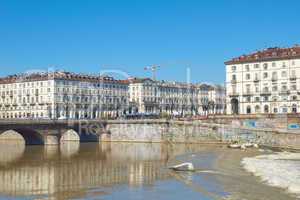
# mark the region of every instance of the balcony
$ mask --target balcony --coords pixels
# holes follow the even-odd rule
[[[243,93],[243,96],[252,96],[254,94],[250,91],[247,91]]]
[[[232,92],[228,94],[230,97],[234,97],[239,96],[239,93],[237,92]]]
[[[271,91],[267,90],[263,91],[261,91],[260,94],[262,96],[267,96],[271,95]]]
[[[290,94],[290,91],[288,90],[282,90],[278,93],[281,95],[286,95]]]
[[[232,85],[233,84],[236,84],[238,82],[236,81],[238,80],[235,79],[231,80]]]
[[[255,78],[253,82],[258,82],[261,81],[257,78]]]

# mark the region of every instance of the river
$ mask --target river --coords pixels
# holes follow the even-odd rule
[[[187,144],[132,143],[65,143],[58,146],[26,146],[22,143],[2,141],[0,145],[0,199],[93,199],[110,200],[115,199],[130,200],[149,199],[166,200],[196,199],[207,200],[213,199],[236,200],[285,200],[296,199],[296,195],[282,188],[268,184],[259,176],[254,176],[253,171],[244,169],[244,165],[250,162],[247,158],[271,154],[270,152],[262,152],[255,149],[250,149],[246,151],[231,149],[221,145]],[[192,162],[197,170],[196,172],[174,172],[167,167],[181,162]]]

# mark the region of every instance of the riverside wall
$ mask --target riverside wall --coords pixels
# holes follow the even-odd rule
[[[195,121],[149,120],[132,120],[130,121],[108,121],[106,127],[107,134],[102,135],[102,141],[127,142],[160,142],[183,143],[229,143],[233,141],[248,142],[254,142],[264,146],[277,147],[300,149],[300,132],[297,130],[277,129],[271,128],[260,128],[243,126],[234,123],[230,124],[222,124],[211,122]]]

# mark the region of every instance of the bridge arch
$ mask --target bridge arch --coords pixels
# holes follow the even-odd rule
[[[0,135],[0,139],[5,140],[24,140],[26,145],[43,145],[44,143],[44,139],[42,135],[38,132],[34,130],[27,128],[23,128],[19,129],[13,129],[7,130],[1,133]]]
[[[80,139],[79,134],[74,130],[72,129],[70,129],[68,130],[62,134],[60,139],[60,143],[67,141],[78,141],[79,143]]]

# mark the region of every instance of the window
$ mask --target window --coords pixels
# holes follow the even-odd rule
[[[272,72],[272,78],[273,80],[277,80],[277,72]]]
[[[251,97],[246,97],[246,102],[251,102]]]
[[[260,107],[261,106],[257,105],[255,107],[255,112],[258,113],[260,112]]]
[[[297,100],[297,96],[292,96],[292,100],[295,101]]]
[[[272,64],[272,67],[276,67],[276,63],[274,61]]]
[[[236,75],[232,75],[232,81],[236,81]]]
[[[278,89],[278,87],[277,86],[273,86],[272,89],[272,91],[277,91]]]
[[[260,101],[260,97],[255,97],[255,101],[258,102]]]
[[[236,70],[236,66],[232,66],[232,71],[235,71]]]
[[[288,111],[287,107],[286,106],[285,104],[283,108],[282,106],[282,113],[287,113]]]
[[[246,71],[249,71],[250,70],[249,65],[246,65],[245,68]]]
[[[297,106],[298,105],[294,104],[292,106],[292,111],[293,113],[297,113]]]
[[[268,92],[269,90],[269,88],[268,87],[264,87],[263,90],[263,92]]]
[[[288,97],[285,95],[281,97],[282,99],[282,101],[287,101]]]
[[[294,85],[291,85],[291,90],[297,90],[296,84],[292,84]]]
[[[282,85],[282,91],[286,91],[287,90],[287,86],[286,85]]]
[[[263,77],[266,78],[268,77],[268,73],[266,71],[264,74],[263,72]]]
[[[282,64],[283,69],[284,68],[286,67],[286,63],[284,61]]]
[[[251,114],[251,107],[249,106],[248,105],[246,110],[247,114]]]
[[[291,65],[295,65],[295,61],[293,61],[292,60]]]
[[[295,70],[291,70],[291,78],[296,78],[296,71]]]
[[[247,84],[246,87],[246,92],[249,93],[250,93],[250,84]]]
[[[268,64],[266,63],[263,64],[263,69],[266,70],[268,69]]]
[[[254,64],[254,68],[257,69],[259,68],[259,64]]]
[[[250,74],[246,74],[246,80],[250,80]]]
[[[281,73],[281,77],[284,78],[288,77],[287,76],[287,72],[286,71],[282,71]]]
[[[274,108],[273,111],[274,113],[278,113],[278,108]]]
[[[269,111],[269,107],[270,106],[266,105],[264,107],[264,113],[268,113]]]

